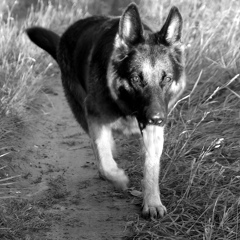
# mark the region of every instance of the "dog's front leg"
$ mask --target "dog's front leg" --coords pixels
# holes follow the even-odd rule
[[[163,148],[164,138],[164,128],[159,126],[149,125],[143,130],[143,139],[145,154],[144,174],[143,185],[143,208],[142,212],[144,217],[148,217],[155,218],[159,216],[163,216],[165,214],[166,210],[165,206],[162,203],[160,197],[159,182],[160,160]]]
[[[107,125],[103,125],[92,119],[88,121],[89,129],[89,134],[91,138],[92,142],[92,147],[99,166],[99,171],[102,177],[103,177],[113,183],[115,187],[122,190],[127,190],[128,178],[125,174],[123,169],[119,168],[118,167],[116,162],[114,161],[112,153],[112,149],[114,146],[114,140],[113,140],[111,128]]]

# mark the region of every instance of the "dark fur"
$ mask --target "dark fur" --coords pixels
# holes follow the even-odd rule
[[[169,108],[173,105],[182,92],[185,85],[183,52],[180,40],[181,36],[182,18],[177,8],[172,8],[168,18],[160,31],[153,34],[150,29],[142,24],[136,5],[131,3],[120,18],[95,16],[80,20],[68,28],[61,38],[51,31],[38,27],[27,29],[28,36],[34,43],[48,52],[58,63],[61,70],[63,87],[68,101],[74,115],[84,130],[89,134],[93,141],[93,147],[96,157],[100,162],[100,172],[115,184],[125,188],[126,181],[114,176],[120,174],[112,161],[108,146],[106,149],[108,161],[112,164],[116,175],[104,170],[104,159],[99,141],[106,135],[107,141],[112,141],[111,130],[122,129],[125,122],[129,133],[134,133],[132,119],[137,119],[142,132],[147,125],[157,125],[161,127],[165,125]],[[162,215],[162,210],[151,211],[145,209],[152,216],[158,214]]]

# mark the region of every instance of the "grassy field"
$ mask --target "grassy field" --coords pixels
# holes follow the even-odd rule
[[[147,221],[135,215],[126,225],[133,230],[135,234],[128,239],[202,239],[206,240],[221,239],[240,239],[239,210],[240,170],[240,80],[239,76],[240,58],[239,54],[240,40],[240,4],[238,0],[229,1],[179,0],[163,0],[159,1],[151,0],[140,0],[141,12],[147,22],[151,22],[154,29],[159,29],[172,5],[178,6],[184,19],[183,40],[186,47],[186,67],[188,75],[188,85],[183,97],[169,116],[169,122],[166,131],[166,139],[161,172],[160,185],[162,200],[168,210],[168,214],[162,219],[155,221]],[[59,32],[76,19],[85,16],[84,8],[74,6],[70,9],[61,5],[56,6],[40,4],[37,12],[31,10],[27,18],[20,24],[10,17],[10,10],[0,20],[0,53],[1,57],[0,76],[0,110],[1,118],[0,123],[4,133],[8,131],[4,124],[9,117],[13,116],[21,119],[29,108],[33,108],[32,103],[41,89],[42,80],[51,67],[52,59],[43,55],[40,49],[31,45],[24,34],[24,29],[31,25],[39,25],[52,28]],[[0,153],[0,166],[4,166],[3,161],[5,152]],[[7,141],[2,141],[0,150],[9,145]],[[141,174],[130,174],[133,179],[138,178]],[[5,219],[4,215],[0,215],[0,223]],[[26,208],[27,203],[18,205]],[[32,216],[36,218],[35,211]]]
[[[13,114],[22,115],[25,111],[28,104],[31,108],[31,103],[34,99],[42,84],[42,80],[48,69],[51,65],[53,61],[50,57],[43,56],[42,51],[38,48],[32,45],[24,32],[27,27],[35,25],[51,28],[59,32],[63,31],[71,22],[84,15],[82,8],[79,8],[74,5],[70,8],[69,6],[64,6],[60,4],[55,6],[51,5],[52,4],[47,5],[40,1],[39,1],[36,12],[33,8],[30,8],[27,18],[22,20],[16,20],[10,15],[14,8],[14,4],[10,7],[5,9],[4,13],[0,19],[1,32],[0,43],[0,55],[1,63],[0,74],[1,78],[0,85],[1,89],[0,94],[0,108],[1,114],[6,115]]]
[[[16,10],[20,6],[16,5],[16,1],[4,1],[0,3],[0,103],[0,239],[36,239],[31,237],[33,233],[46,229],[49,225],[48,216],[42,212],[39,207],[39,203],[25,199],[13,198],[14,188],[11,188],[11,195],[8,187],[16,181],[18,176],[10,176],[9,174],[11,167],[10,160],[17,150],[19,143],[18,135],[22,135],[23,129],[36,117],[35,113],[41,113],[41,109],[39,105],[35,106],[35,101],[38,97],[44,84],[44,81],[50,73],[55,63],[52,59],[32,44],[25,34],[25,29],[30,26],[37,25],[51,28],[60,33],[71,23],[77,19],[84,16],[84,3],[74,3],[74,1],[68,1],[69,5],[54,4],[56,5],[47,4],[48,1],[31,1],[36,3],[35,8],[23,9],[28,16],[22,20],[15,17]]]

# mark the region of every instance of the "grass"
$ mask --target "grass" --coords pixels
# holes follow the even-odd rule
[[[44,80],[50,74],[49,70],[55,66],[54,60],[31,42],[25,34],[25,29],[31,26],[41,26],[54,29],[60,33],[72,22],[85,14],[82,9],[77,7],[77,4],[84,5],[84,1],[80,1],[80,3],[75,3],[69,0],[66,6],[59,3],[54,6],[50,3],[45,5],[44,1],[39,1],[36,7],[30,9],[26,18],[18,20],[12,17],[12,13],[15,7],[16,1],[9,1],[13,5],[8,5],[8,1],[1,3],[0,8],[1,12],[0,17],[0,90],[0,137],[1,141],[0,148],[7,148],[13,144],[14,138],[6,138],[21,129],[16,125],[20,123],[22,128],[26,119],[28,122],[32,112],[28,110],[39,111],[33,103],[38,97],[44,84]],[[1,157],[0,164],[4,160]]]
[[[41,90],[42,82],[46,75],[47,71],[54,61],[41,50],[32,44],[25,34],[25,28],[32,26],[37,25],[49,28],[58,28],[56,32],[61,32],[63,27],[73,22],[76,16],[81,17],[83,14],[82,10],[73,5],[71,9],[67,6],[65,7],[60,4],[56,6],[49,4],[45,5],[43,2],[39,1],[37,11],[31,8],[27,18],[21,21],[19,20],[15,20],[11,15],[11,9],[14,9],[14,6],[6,7],[5,13],[0,16],[1,35],[0,40],[0,57],[1,61],[0,70],[0,74],[1,78],[0,83],[0,114],[5,115],[13,114],[23,116],[26,112],[26,110],[32,107],[31,104],[36,98],[36,94]]]
[[[55,65],[54,61],[45,53],[33,44],[29,40],[25,33],[25,29],[31,26],[38,25],[49,28],[56,28],[56,32],[61,32],[65,27],[78,18],[84,15],[82,8],[77,8],[77,4],[72,1],[66,1],[70,4],[65,6],[59,3],[55,6],[39,1],[36,7],[29,10],[26,19],[16,19],[12,17],[12,13],[15,7],[16,1],[5,1],[0,4],[1,15],[0,13],[0,103],[0,138],[1,142],[0,147],[0,166],[4,165],[5,154],[4,156],[1,151],[17,143],[12,135],[19,134],[19,130],[24,126],[24,120],[30,121],[32,110],[39,112],[40,109],[34,106],[34,102],[38,97],[41,91],[43,84],[49,73],[49,69],[53,68]],[[84,6],[84,1],[80,2]],[[12,3],[12,5],[7,4]]]
[[[129,223],[135,234],[128,239],[202,239],[206,240],[221,239],[240,239],[240,227],[239,223],[240,213],[239,203],[240,175],[240,117],[239,113],[240,105],[240,86],[239,69],[240,59],[239,47],[240,33],[239,29],[240,19],[239,11],[240,3],[236,1],[190,1],[186,0],[176,1],[165,1],[158,2],[152,1],[141,1],[146,17],[147,21],[155,22],[155,28],[160,29],[161,24],[165,18],[170,6],[177,5],[184,18],[183,41],[186,46],[186,67],[188,75],[188,86],[183,97],[169,117],[169,122],[166,132],[166,140],[162,163],[160,182],[161,198],[168,210],[168,214],[158,221],[146,221],[138,217]]]
[[[53,221],[61,218],[60,214],[52,213],[51,208],[53,205],[58,203],[64,200],[65,196],[67,195],[67,191],[61,186],[61,182],[65,180],[61,176],[55,179],[51,179],[48,183],[49,187],[45,194],[35,199],[13,198],[7,200],[9,201],[5,201],[0,204],[0,239],[41,239],[48,229],[49,230]]]
[[[51,72],[50,71],[55,65],[54,61],[45,53],[30,42],[25,33],[25,29],[31,26],[38,25],[53,29],[60,34],[70,23],[84,15],[84,1],[68,1],[63,1],[64,5],[59,2],[54,6],[46,1],[39,1],[36,7],[30,9],[25,19],[17,19],[13,17],[16,1],[7,1],[1,2],[0,7],[1,12],[0,17],[0,111],[0,239],[31,239],[31,233],[37,232],[46,229],[50,226],[49,216],[43,213],[41,204],[35,202],[27,199],[14,198],[14,191],[18,191],[11,186],[18,176],[11,176],[10,165],[11,158],[18,148],[17,146],[23,141],[17,137],[22,135],[22,129],[34,119],[33,111],[39,113],[41,109],[34,104],[40,93],[44,84],[44,81]],[[47,206],[48,203],[44,200]]]
[[[0,205],[0,210],[1,208],[0,215],[1,222],[0,229],[0,235],[1,239],[37,239],[32,237],[36,237],[39,232],[48,229],[50,225],[50,220],[44,212],[42,208],[42,211],[35,203],[25,199],[12,199]]]

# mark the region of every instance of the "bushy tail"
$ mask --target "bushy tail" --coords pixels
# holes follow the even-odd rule
[[[31,41],[35,43],[38,46],[46,51],[57,61],[57,48],[60,38],[57,34],[51,31],[44,28],[38,27],[34,27],[26,29],[26,32]]]

